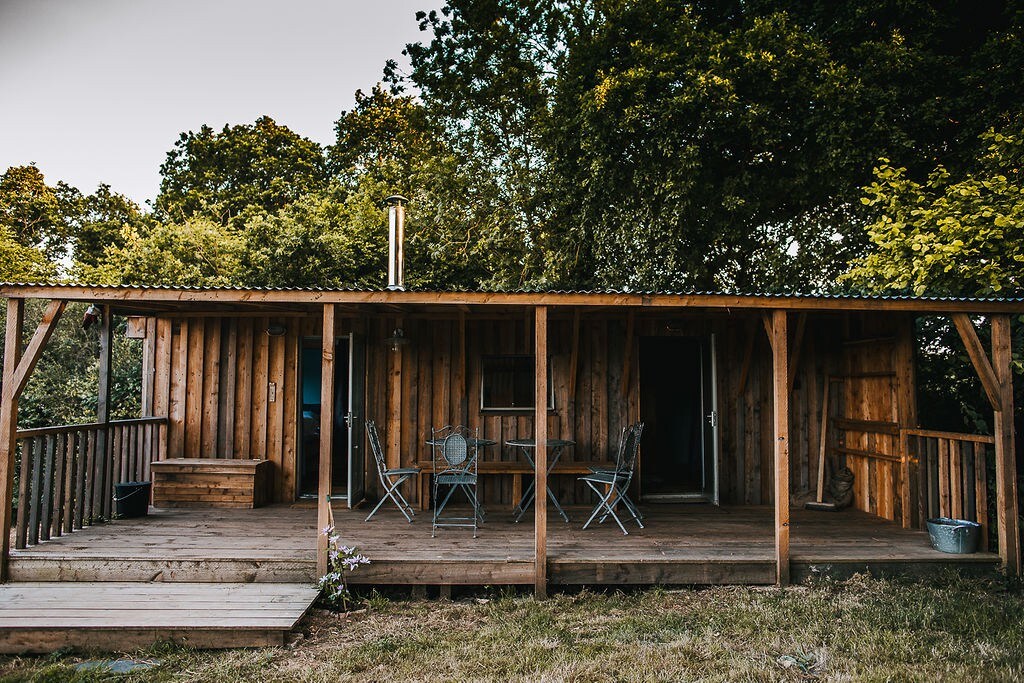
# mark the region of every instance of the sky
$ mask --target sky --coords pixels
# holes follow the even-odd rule
[[[352,109],[356,89],[367,91],[380,80],[386,59],[401,60],[404,44],[429,38],[419,31],[414,12],[440,7],[439,0],[0,0],[0,174],[10,166],[35,162],[51,186],[60,179],[90,194],[101,182],[141,204],[157,196],[160,166],[181,133],[207,124],[217,129],[226,124],[251,123],[263,114],[322,144],[334,142],[333,125],[343,110]]]

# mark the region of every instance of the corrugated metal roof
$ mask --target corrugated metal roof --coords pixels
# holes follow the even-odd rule
[[[1024,297],[967,297],[891,294],[822,293],[804,292],[751,292],[729,291],[633,289],[625,288],[563,289],[555,288],[527,287],[511,289],[485,288],[456,288],[446,289],[407,287],[406,292],[426,294],[463,293],[494,294],[520,294],[592,296],[607,295],[640,296],[730,296],[756,298],[776,298],[863,301],[903,301],[945,303],[952,302],[975,303],[1024,303]],[[63,287],[83,289],[121,291],[149,290],[158,291],[291,292],[322,293],[342,292],[351,293],[382,293],[391,291],[384,287],[252,287],[222,286],[130,285],[104,285],[64,282],[38,283],[0,283],[0,287],[39,288]],[[392,292],[398,295],[402,292]]]

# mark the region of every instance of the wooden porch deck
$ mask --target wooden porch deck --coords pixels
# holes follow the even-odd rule
[[[313,582],[315,573],[314,540],[316,511],[310,504],[299,504],[246,510],[202,509],[152,510],[148,517],[101,524],[22,550],[11,551],[11,581]],[[691,505],[645,505],[647,528],[624,535],[611,523],[581,530],[588,509],[570,509],[571,525],[551,517],[548,530],[549,580],[552,584],[660,584],[775,583],[771,507]],[[347,544],[358,546],[373,562],[352,575],[353,584],[502,585],[533,584],[533,517],[516,525],[505,510],[492,509],[476,540],[467,529],[441,529],[432,540],[428,512],[409,525],[395,509],[384,509],[368,523],[362,522],[367,510],[335,510],[336,524]],[[922,574],[948,567],[974,573],[993,572],[999,560],[996,554],[950,555],[932,550],[924,532],[907,530],[880,518],[852,510],[835,513],[792,510],[791,563],[794,581],[816,574],[844,577],[865,569],[877,575]]]

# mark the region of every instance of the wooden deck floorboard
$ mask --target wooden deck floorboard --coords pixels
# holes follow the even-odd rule
[[[12,554],[11,574],[14,581],[200,581],[283,582],[314,580],[315,510],[307,504],[241,510],[209,509],[154,510],[148,517],[98,525]],[[772,512],[770,507],[690,505],[645,505],[645,530],[630,524],[627,537],[611,522],[582,530],[588,509],[570,509],[572,524],[551,516],[548,531],[549,569],[551,583],[774,583]],[[359,547],[373,562],[352,575],[353,583],[410,584],[533,584],[533,516],[513,524],[507,511],[492,509],[476,540],[468,529],[442,529],[431,539],[429,514],[421,514],[409,525],[396,510],[385,508],[367,524],[364,510],[335,509],[336,524],[346,544]],[[795,574],[803,577],[823,571],[844,574],[876,567],[887,573],[906,567],[911,573],[949,566],[990,571],[999,558],[991,552],[959,557],[933,551],[924,532],[903,529],[881,518],[855,511],[832,513],[792,510],[791,555]]]

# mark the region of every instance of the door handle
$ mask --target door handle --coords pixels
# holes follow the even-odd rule
[[[709,422],[710,426],[714,428],[718,426],[717,411],[711,411],[706,417]]]

